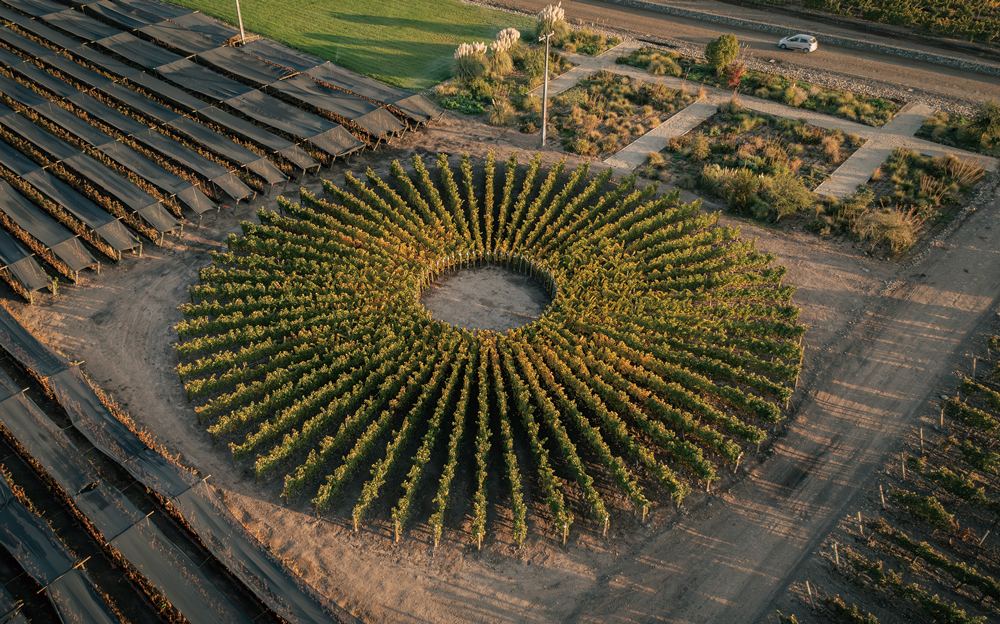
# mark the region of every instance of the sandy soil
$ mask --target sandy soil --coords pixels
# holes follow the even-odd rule
[[[421,294],[420,301],[436,319],[471,330],[478,329],[502,332],[528,324],[539,318],[551,301],[544,288],[531,277],[500,267],[485,266],[463,269],[440,277]]]
[[[224,249],[224,240],[256,207],[273,205],[273,196],[206,215],[200,227],[189,226],[180,239],[171,239],[162,247],[147,246],[143,257],[131,257],[76,286],[62,287],[57,296],[44,295],[40,304],[20,310],[28,325],[74,360],[82,360],[84,370],[114,396],[169,449],[218,487],[237,515],[280,555],[293,561],[306,578],[368,622],[557,621],[590,620],[648,621],[683,613],[704,597],[698,588],[702,555],[712,556],[713,545],[740,542],[748,517],[785,532],[795,519],[785,510],[773,511],[767,501],[775,495],[802,497],[801,511],[835,507],[840,501],[801,488],[810,467],[794,467],[807,453],[789,439],[785,426],[777,428],[775,452],[793,466],[794,476],[777,491],[762,491],[757,474],[777,462],[760,463],[771,451],[765,448],[757,460],[744,462],[729,492],[691,495],[680,511],[666,505],[653,510],[645,526],[629,513],[615,516],[607,539],[584,521],[574,526],[566,549],[547,534],[539,513],[531,520],[529,542],[519,551],[494,535],[504,531],[504,518],[497,517],[481,552],[456,528],[434,552],[425,526],[417,524],[400,544],[393,543],[390,529],[377,522],[356,534],[342,516],[314,518],[303,500],[282,506],[275,483],[257,483],[232,465],[227,449],[213,447],[209,437],[197,425],[175,372],[174,330],[189,285],[197,282],[197,269],[210,264],[210,252]],[[872,311],[889,308],[901,298],[899,280],[908,270],[874,261],[847,242],[825,242],[801,230],[764,229],[743,224],[743,232],[790,269],[786,282],[800,286],[794,301],[803,308],[802,321],[809,326],[803,382],[794,403],[818,403],[849,381],[831,381],[825,374],[834,362],[855,362],[851,354],[873,343],[855,336],[858,324],[880,317]],[[337,183],[346,168],[361,173],[368,165],[381,170],[394,158],[406,159],[416,151],[482,154],[502,143],[501,157],[514,145],[524,151],[535,139],[448,117],[430,130],[409,135],[395,145],[322,174]],[[822,445],[834,430],[850,436],[858,421],[871,422],[875,416],[860,408],[817,431],[815,417],[799,417],[791,428]],[[786,553],[766,566],[767,586],[774,589],[797,556]],[[739,567],[753,568],[758,562],[748,556]],[[306,179],[305,187],[318,187],[318,179]],[[551,163],[562,156],[552,152],[544,158]],[[661,600],[674,591],[674,606]],[[289,183],[286,193],[293,196],[298,185]],[[795,532],[797,540],[806,539],[805,530]]]

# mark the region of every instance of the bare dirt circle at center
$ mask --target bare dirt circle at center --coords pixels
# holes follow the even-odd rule
[[[542,285],[529,276],[496,266],[461,269],[454,273],[440,277],[421,293],[420,301],[435,319],[471,330],[487,330],[502,332],[520,327],[538,319],[551,302],[551,298]]]

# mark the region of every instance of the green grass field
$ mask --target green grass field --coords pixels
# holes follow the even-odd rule
[[[491,41],[501,29],[514,26],[526,33],[533,32],[535,22],[530,18],[468,5],[452,0],[297,0],[240,0],[244,26],[247,30],[315,55],[387,83],[418,91],[426,89],[449,77],[455,49],[462,42]],[[175,4],[195,9],[233,25],[238,25],[235,0],[170,0]]]

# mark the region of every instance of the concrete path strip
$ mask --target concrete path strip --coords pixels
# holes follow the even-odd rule
[[[830,177],[814,189],[815,193],[821,196],[830,196],[840,199],[847,197],[856,191],[862,185],[868,182],[874,171],[882,165],[896,148],[895,144],[888,145],[884,142],[869,141],[848,158]]]
[[[812,125],[863,137],[867,142],[835,170],[831,176],[815,189],[815,193],[840,199],[849,196],[870,179],[873,172],[881,166],[896,148],[903,147],[934,156],[953,154],[960,158],[969,160],[990,171],[997,170],[998,160],[956,148],[944,146],[913,137],[926,118],[934,112],[933,108],[923,103],[912,102],[906,105],[884,127],[873,127],[822,113],[749,96],[740,96],[741,104],[751,110],[783,118],[802,120]],[[649,152],[658,152],[665,148],[670,139],[684,135],[716,112],[718,105],[733,98],[729,90],[698,85],[676,77],[651,75],[646,71],[626,65],[618,65],[615,60],[645,46],[638,41],[628,40],[596,57],[564,53],[577,66],[549,82],[549,96],[566,91],[597,71],[608,71],[646,82],[662,84],[671,88],[705,88],[706,97],[688,106],[604,161],[608,165],[620,171],[631,170],[643,164]],[[533,90],[530,94],[541,96],[542,86]]]
[[[684,135],[717,112],[718,108],[717,104],[709,100],[699,100],[678,112],[655,128],[637,139],[623,149],[604,161],[604,163],[617,169],[625,169],[630,170],[643,164],[649,152],[658,152],[665,148],[670,139]]]
[[[907,148],[932,156],[944,156],[951,154],[969,160],[990,171],[995,170],[997,166],[996,159],[914,138],[926,118],[933,113],[933,108],[921,103],[912,103],[905,106],[895,117],[882,127],[859,133],[869,140],[836,169],[832,175],[815,189],[816,194],[842,199],[849,196],[870,179],[872,175],[889,157],[898,148]]]

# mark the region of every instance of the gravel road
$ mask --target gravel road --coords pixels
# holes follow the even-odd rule
[[[639,39],[650,39],[674,45],[685,54],[700,55],[709,41],[731,31],[748,47],[752,55],[751,67],[788,75],[802,80],[880,96],[922,101],[932,106],[966,114],[974,110],[975,104],[994,98],[1000,99],[1000,77],[983,75],[897,57],[885,56],[823,44],[823,33],[858,39],[872,38],[865,34],[755,9],[738,7],[709,0],[650,0],[692,10],[721,13],[746,20],[789,25],[789,35],[801,31],[818,33],[820,49],[810,54],[778,50],[775,36],[765,33],[720,26],[707,22],[676,17],[656,12],[631,9],[598,0],[564,0],[562,4],[568,20]],[[535,15],[549,0],[490,0],[478,3]],[[924,52],[943,53],[934,47],[882,39],[879,43],[903,46]],[[949,56],[962,56],[948,51]]]

